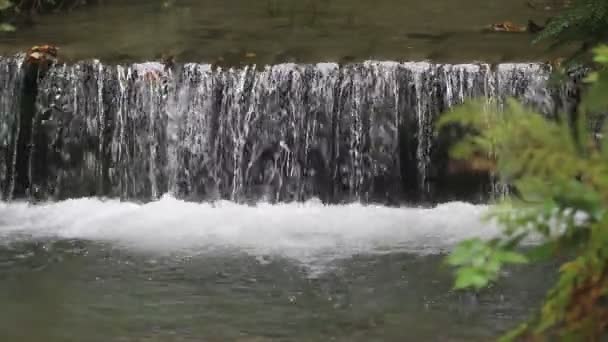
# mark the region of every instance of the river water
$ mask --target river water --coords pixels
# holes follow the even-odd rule
[[[491,238],[498,228],[480,219],[489,207],[461,202],[442,203],[432,208],[420,208],[400,202],[405,188],[431,196],[430,190],[459,186],[474,194],[488,190],[446,179],[442,141],[437,141],[432,126],[442,111],[475,95],[501,100],[512,95],[551,110],[557,97],[545,86],[551,69],[538,63],[491,63],[543,61],[560,55],[560,51],[547,52],[542,45],[530,46],[531,35],[482,33],[486,25],[507,20],[524,24],[530,18],[542,23],[554,11],[531,9],[524,1],[482,0],[440,1],[395,0],[359,1],[352,0],[248,1],[244,0],[104,1],[100,6],[37,18],[34,26],[0,36],[0,55],[7,56],[44,42],[59,45],[67,66],[58,65],[27,92],[22,91],[21,58],[0,59],[0,198],[36,197],[39,203],[0,202],[0,341],[249,341],[488,341],[527,318],[540,302],[556,270],[547,265],[510,268],[502,282],[478,294],[453,291],[451,270],[442,262],[445,255],[459,240],[476,236]],[[186,64],[167,74],[160,64],[140,62],[159,59],[167,54]],[[268,68],[215,69],[209,64],[271,64]],[[250,172],[257,159],[275,162]],[[22,123],[26,106],[35,129]],[[95,57],[103,62],[70,63]],[[372,205],[376,200],[402,206]],[[413,63],[424,60],[453,64]],[[27,103],[21,96],[38,94]],[[275,153],[262,159],[265,149]],[[313,161],[311,151],[321,156]]]
[[[46,43],[58,45],[65,59],[99,58],[106,61],[137,61],[157,59],[164,55],[175,55],[179,61],[202,62],[275,64],[285,62],[344,62],[368,60],[429,60],[454,63],[478,61],[490,62],[543,61],[560,55],[560,50],[547,53],[545,44],[531,46],[532,34],[484,33],[484,28],[494,23],[508,21],[524,26],[530,18],[541,24],[559,7],[545,8],[561,1],[551,0],[512,1],[496,0],[425,1],[413,0],[377,0],[372,2],[363,0],[154,0],[105,0],[101,6],[37,18],[34,26],[0,36],[0,52],[4,54],[23,50],[35,45]],[[538,5],[534,9],[528,3]]]
[[[495,336],[527,317],[542,297],[551,269],[543,266],[512,270],[503,283],[477,295],[451,291],[451,272],[442,263],[442,254],[460,239],[477,235],[492,237],[497,229],[479,220],[488,207],[455,202],[443,204],[431,209],[352,205],[325,206],[316,201],[296,204],[244,206],[228,202],[209,204],[188,203],[165,196],[161,200],[143,205],[110,200],[82,199],[35,205],[20,203],[0,203],[0,303],[0,334],[3,341],[433,341],[483,341]]]

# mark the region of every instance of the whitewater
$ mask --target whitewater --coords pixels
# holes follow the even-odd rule
[[[164,254],[183,253],[217,253],[221,251],[231,251],[259,256],[276,255],[304,262],[333,260],[347,258],[357,254],[386,253],[400,251],[422,255],[440,253],[448,249],[460,240],[473,237],[490,238],[498,233],[497,226],[482,220],[488,206],[457,202],[441,204],[433,208],[393,207],[360,204],[326,205],[314,200],[302,203],[245,205],[227,201],[208,203],[195,203],[164,196],[160,200],[144,204],[92,198],[74,199],[57,202],[33,204],[22,202],[0,202],[0,238],[3,244],[30,241],[75,239],[106,243],[133,251]]]

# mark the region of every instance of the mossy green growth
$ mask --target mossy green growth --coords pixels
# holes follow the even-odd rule
[[[0,0],[0,32],[12,32],[16,31],[18,27],[25,25],[30,24],[35,14],[47,13],[65,10],[71,10],[78,7],[90,4],[95,4],[100,2],[100,0],[39,0],[33,1],[11,0]]]
[[[487,241],[477,239],[464,241],[454,249],[446,261],[456,268],[455,288],[479,290],[498,280],[504,265],[552,259],[561,263],[558,279],[534,318],[504,336],[502,340],[515,340],[520,338],[597,341],[607,336],[608,324],[608,138],[606,124],[598,131],[589,124],[599,113],[608,111],[608,47],[603,46],[594,50],[595,61],[600,67],[586,79],[589,84],[575,117],[547,118],[510,98],[502,107],[484,100],[468,102],[443,116],[439,123],[439,128],[454,124],[467,127],[470,133],[453,148],[453,156],[460,158],[483,155],[495,157],[497,173],[503,181],[514,187],[514,194],[494,206],[487,218],[502,227],[502,232],[497,238]],[[535,239],[534,247],[523,250],[520,245],[529,238]]]
[[[9,0],[0,0],[0,15],[1,17],[5,17],[7,12],[12,10],[14,6],[13,7],[13,3]],[[12,32],[16,29],[14,25],[8,22],[0,20],[0,32]]]

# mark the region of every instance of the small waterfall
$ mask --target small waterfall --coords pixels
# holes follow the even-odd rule
[[[11,200],[14,188],[17,151],[17,138],[19,134],[19,110],[23,76],[22,75],[22,68],[23,58],[6,58],[0,57],[0,200]]]
[[[104,82],[109,71],[99,63],[83,64],[68,67],[64,65],[50,70],[45,78],[40,81],[36,105],[38,109],[34,127],[34,141],[30,167],[31,187],[42,196],[59,196],[64,191],[78,190],[81,196],[90,196],[103,193],[103,178],[108,166],[103,155],[106,151],[108,141],[104,137],[108,122],[106,117],[107,105],[111,103],[104,97],[106,89]]]
[[[92,62],[54,68],[50,70],[45,78],[40,82],[37,102],[38,114],[46,117],[41,122],[38,142],[32,160],[46,157],[44,165],[34,162],[32,174],[41,175],[32,181],[33,186],[54,197],[103,195],[126,198],[157,198],[167,190],[166,168],[167,94],[167,75],[160,64],[140,64],[126,67],[118,66],[105,66],[98,62]]]
[[[336,113],[336,118],[338,129],[335,135],[337,148],[336,160],[337,178],[345,192],[339,197],[357,200],[369,200],[375,197],[389,198],[393,187],[399,183],[399,143],[398,128],[400,120],[398,108],[399,104],[397,75],[399,63],[370,63],[352,66],[342,69],[338,96],[340,100]]]
[[[32,192],[43,198],[102,196],[147,200],[156,199],[168,191],[177,197],[194,200],[227,199],[238,201],[301,201],[316,197],[327,202],[355,201],[396,203],[411,193],[431,197],[440,191],[437,181],[446,175],[440,159],[447,146],[434,134],[434,125],[440,113],[470,97],[484,96],[499,103],[509,96],[515,96],[549,111],[556,105],[547,83],[551,68],[541,64],[502,64],[494,67],[486,64],[445,65],[426,63],[371,62],[341,66],[330,63],[312,65],[282,64],[262,68],[220,69],[204,64],[185,64],[171,70],[157,63],[112,66],[93,61],[52,67],[38,83],[29,172]],[[7,196],[11,194],[12,142],[18,136],[15,111],[20,79],[20,60],[0,59],[0,119],[0,184]]]

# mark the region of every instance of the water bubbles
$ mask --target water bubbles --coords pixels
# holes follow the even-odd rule
[[[317,198],[301,203],[250,206],[226,201],[212,203],[192,203],[165,196],[158,201],[145,204],[137,204],[115,200],[81,199],[31,205],[24,203],[0,203],[0,240],[6,243],[20,241],[51,241],[39,247],[66,250],[65,242],[53,246],[53,241],[75,241],[76,248],[81,240],[108,243],[111,247],[143,252],[148,256],[144,266],[150,269],[163,267],[166,254],[180,257],[224,253],[231,255],[236,251],[255,257],[260,266],[278,265],[284,258],[297,261],[306,266],[313,278],[335,265],[333,261],[356,255],[374,253],[383,254],[401,251],[418,254],[439,253],[461,240],[473,236],[494,237],[497,231],[496,227],[480,221],[487,207],[461,203],[449,203],[433,209],[405,208],[392,208],[357,204],[341,205],[324,205]],[[216,275],[219,280],[234,277],[230,271],[220,269]],[[339,295],[331,294],[333,300],[340,300]],[[83,253],[83,247],[75,253]]]

